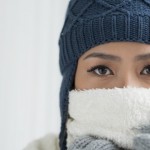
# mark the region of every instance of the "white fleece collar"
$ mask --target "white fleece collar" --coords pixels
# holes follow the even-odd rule
[[[67,126],[68,133],[67,144],[68,147],[73,141],[76,138],[83,135],[94,135],[99,137],[106,138],[112,140],[121,147],[126,148],[132,149],[133,139],[135,135],[139,133],[138,127],[145,125],[150,124],[150,89],[142,88],[129,87],[125,88],[101,89],[79,90],[74,90],[70,91],[69,96],[69,113],[72,119],[68,119]]]

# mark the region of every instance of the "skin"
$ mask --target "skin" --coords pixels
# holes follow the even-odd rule
[[[112,88],[116,87],[121,88],[129,86],[137,87],[141,87],[150,88],[150,45],[149,44],[134,42],[109,42],[111,43],[107,43],[96,46],[95,47],[90,49],[83,54],[79,59],[77,68],[75,76],[75,89],[79,89],[104,88]],[[93,56],[88,56],[88,55],[94,53],[102,53],[112,55],[119,57],[120,58],[114,59],[114,57],[103,57],[103,58],[97,55]],[[136,58],[138,55],[146,55],[144,54],[149,54],[149,55],[148,55],[144,57],[144,56],[140,59]],[[99,64],[99,67],[98,67],[94,69],[90,72],[91,67],[93,67],[98,66]]]

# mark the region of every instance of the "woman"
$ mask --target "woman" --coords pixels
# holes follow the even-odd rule
[[[59,42],[60,50],[60,68],[63,79],[61,86],[60,93],[61,128],[58,147],[58,139],[56,136],[56,140],[50,136],[49,142],[51,146],[46,149],[77,150],[105,150],[131,149],[140,150],[146,150],[150,149],[149,110],[150,65],[150,0],[70,0],[63,29],[61,33]],[[43,145],[37,150],[46,150]]]

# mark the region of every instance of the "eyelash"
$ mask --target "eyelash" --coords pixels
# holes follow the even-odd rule
[[[87,70],[87,72],[91,72],[99,76],[103,77],[104,76],[108,76],[104,74],[105,75],[100,75],[95,72],[96,69],[107,69],[111,72],[112,76],[113,74],[112,70],[107,67],[108,66],[102,65],[96,65],[98,66],[94,66]],[[148,68],[150,71],[150,63],[149,65],[145,65],[143,70],[142,71],[142,72],[146,69]],[[149,75],[147,76],[150,76],[150,72]],[[141,72],[140,73],[141,75]]]
[[[143,70],[142,71],[145,69],[149,68],[148,69],[150,70],[150,63],[149,65],[145,65]],[[141,72],[140,73],[141,75]],[[150,74],[149,75],[150,77]]]
[[[112,75],[113,73],[107,66],[103,65],[96,65],[98,66],[94,66],[87,70],[87,72],[91,72],[97,75],[102,77],[103,76],[107,76],[105,75],[99,75],[94,71],[97,69],[109,69],[109,70],[111,73]]]

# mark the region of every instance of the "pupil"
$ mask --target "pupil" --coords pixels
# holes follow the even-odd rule
[[[99,71],[101,74],[106,74],[107,70],[106,68],[100,68]]]
[[[146,72],[150,74],[150,69],[148,68],[147,67]]]

